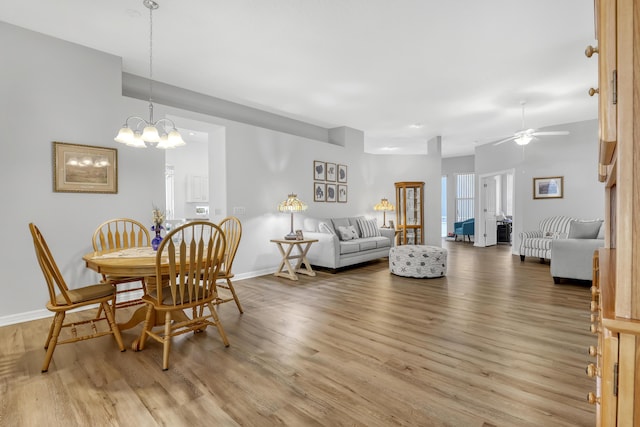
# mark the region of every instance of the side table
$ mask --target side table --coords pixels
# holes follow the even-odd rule
[[[277,272],[274,273],[275,276],[288,278],[292,280],[298,280],[298,277],[296,273],[299,273],[311,276],[315,276],[316,274],[312,269],[306,257],[306,255],[312,243],[317,242],[317,239],[290,240],[282,239],[271,239],[270,241],[276,244],[282,256],[282,260]],[[290,260],[297,260],[295,267],[291,265]],[[298,250],[298,254],[292,254],[294,246]]]

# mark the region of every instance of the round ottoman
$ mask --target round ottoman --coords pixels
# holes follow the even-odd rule
[[[447,265],[447,250],[440,247],[421,245],[403,245],[392,247],[389,252],[389,264],[390,272],[396,275],[408,277],[423,278],[427,278],[442,277],[446,275]]]

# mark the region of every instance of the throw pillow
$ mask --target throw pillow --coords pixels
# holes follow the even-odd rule
[[[319,231],[323,233],[326,233],[335,235],[334,229],[326,223],[324,222],[320,222],[319,225]]]
[[[381,235],[379,230],[375,219],[368,220],[363,218],[362,219],[358,218],[357,222],[360,229],[362,233],[363,238],[380,236]]]
[[[599,230],[598,235],[595,237],[598,239],[604,239],[605,237],[606,228],[604,224],[605,223],[602,223]]]
[[[357,231],[356,231],[354,226],[338,226],[338,231],[340,235],[340,239],[344,241],[351,240],[359,238],[358,237]]]
[[[577,221],[573,220],[575,221],[571,221],[569,231],[568,238],[581,239],[595,239],[597,236],[601,226],[602,221]]]

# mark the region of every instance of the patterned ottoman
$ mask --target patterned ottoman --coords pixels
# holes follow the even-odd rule
[[[440,247],[420,245],[403,245],[390,248],[389,255],[389,264],[390,272],[396,275],[408,277],[425,278],[442,277],[446,275],[447,265],[447,250]]]

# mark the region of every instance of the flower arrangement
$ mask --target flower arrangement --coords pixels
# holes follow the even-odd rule
[[[152,220],[154,225],[151,228],[152,231],[159,231],[165,228],[161,225],[164,223],[164,212],[161,211],[158,207],[154,206],[152,212],[153,217]]]

